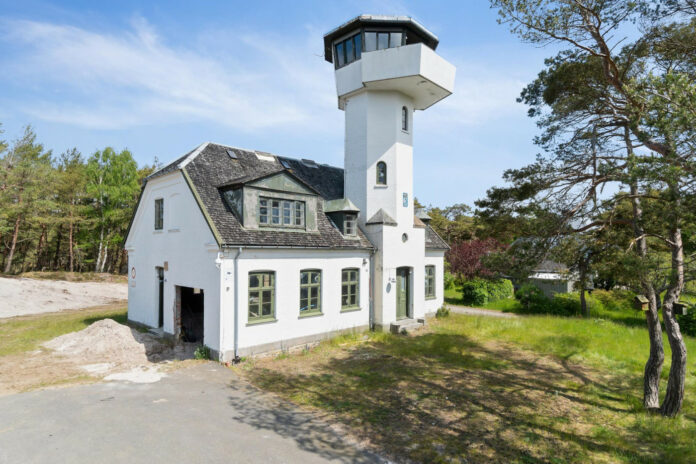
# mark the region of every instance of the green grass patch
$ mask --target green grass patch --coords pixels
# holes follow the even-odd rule
[[[675,419],[667,419],[642,411],[642,370],[649,350],[645,329],[606,319],[587,319],[540,316],[506,319],[452,314],[449,318],[432,319],[427,329],[408,337],[380,333],[354,334],[330,340],[305,353],[247,361],[235,368],[255,384],[302,405],[316,409],[347,424],[356,436],[383,450],[396,461],[438,462],[672,463],[696,463],[696,408],[691,394],[696,390],[696,363],[690,358],[683,413]],[[666,359],[663,377],[669,371],[669,345],[665,343]],[[687,350],[696,350],[696,340],[687,337]]]
[[[113,304],[93,308],[27,316],[4,319],[0,319],[0,356],[4,356],[21,352],[38,349],[41,343],[67,333],[82,330],[94,322],[108,317],[124,325],[127,321],[127,306],[123,304]]]
[[[102,282],[125,283],[129,282],[127,275],[117,274],[86,272],[50,271],[32,271],[20,274],[18,277],[45,280],[59,280],[75,282]],[[15,277],[11,275],[3,275],[3,277]]]

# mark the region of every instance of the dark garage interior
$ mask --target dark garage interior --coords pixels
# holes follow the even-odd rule
[[[204,320],[204,294],[203,289],[196,289],[188,287],[180,287],[181,307],[181,336],[184,342],[203,342]]]

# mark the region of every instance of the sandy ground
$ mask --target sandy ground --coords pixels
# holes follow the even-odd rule
[[[135,329],[108,319],[103,319],[80,331],[66,334],[43,343],[38,350],[0,357],[0,396],[25,391],[78,383],[92,383],[102,379],[108,381],[116,380],[137,383],[154,383],[167,376],[167,372],[182,366],[181,361],[193,358],[194,344],[173,344],[162,340],[149,333],[142,333]]]
[[[127,299],[128,288],[126,283],[82,282],[77,282],[46,280],[40,280],[21,278],[0,278],[0,318],[51,312],[69,309],[77,309],[112,303],[118,301]]]

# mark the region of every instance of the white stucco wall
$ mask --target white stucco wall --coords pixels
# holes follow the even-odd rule
[[[237,250],[226,251],[222,266],[223,275],[222,286],[222,347],[226,359],[232,357],[234,346],[234,329],[235,285],[238,285],[238,349],[243,354],[265,351],[269,348],[252,350],[251,347],[278,344],[270,349],[286,348],[294,344],[289,341],[357,327],[366,328],[369,324],[369,264],[370,252],[364,251],[259,249],[243,249],[238,259],[236,279],[234,258]],[[275,321],[248,325],[248,276],[250,272],[266,270],[275,271]],[[319,268],[322,272],[322,316],[300,317],[299,309],[300,287],[300,270]],[[359,292],[360,310],[341,313],[341,271],[345,268],[358,268],[360,272],[360,287]]]
[[[155,267],[168,263],[164,275],[164,332],[174,333],[175,286],[202,288],[204,295],[204,344],[216,350],[218,346],[219,332],[220,271],[215,264],[218,246],[182,174],[178,171],[147,182],[126,243],[129,265],[129,290],[128,319],[154,327],[158,326],[158,281]],[[160,231],[154,230],[154,203],[157,198],[164,199],[164,228]],[[136,275],[132,277],[133,267]]]
[[[424,265],[435,265],[435,299],[425,299],[425,313],[430,314],[434,313],[444,304],[444,256],[445,252],[440,250],[426,250],[425,254]]]

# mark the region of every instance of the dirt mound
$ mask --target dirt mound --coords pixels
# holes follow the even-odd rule
[[[54,351],[55,354],[75,359],[82,363],[102,363],[106,362],[121,365],[135,365],[148,363],[159,359],[167,347],[161,343],[154,337],[148,334],[141,333],[134,329],[110,319],[103,319],[92,324],[83,330],[63,335],[41,345]]]

